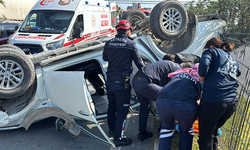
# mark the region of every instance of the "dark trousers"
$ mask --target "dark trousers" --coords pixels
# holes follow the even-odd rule
[[[157,95],[160,91],[162,88],[162,87],[153,83],[151,83],[144,78],[144,80],[136,80],[136,78],[134,78],[132,82],[133,88],[134,89],[137,96],[139,100],[140,104],[139,122],[139,130],[140,132],[144,132],[146,131],[146,127],[149,113],[150,109],[150,106],[151,100],[156,101]]]
[[[156,103],[157,111],[162,121],[162,126],[160,134],[159,146],[159,150],[171,150],[171,145],[172,139],[175,129],[176,123],[175,125],[175,121],[176,119],[179,123],[180,134],[179,141],[179,150],[191,150],[192,148],[193,136],[194,132],[192,127],[194,122],[197,118],[198,112],[198,104],[196,103],[190,103],[183,101],[175,100],[171,99],[167,99],[163,98],[165,99],[157,99]]]
[[[125,89],[124,84],[125,83],[116,83],[109,81],[106,82],[108,101],[109,101],[108,108],[108,118],[107,116],[108,121],[108,125],[110,129],[115,130],[115,132],[114,139],[117,140],[121,137],[122,127],[128,113],[130,102],[131,91],[131,87],[130,85],[128,89]]]
[[[220,103],[204,101],[201,100],[199,112],[199,138],[198,142],[200,150],[217,150],[218,148],[218,142],[217,138],[218,134],[218,129],[224,125],[224,124],[231,116],[235,111],[237,106],[237,101],[230,102],[226,103]]]

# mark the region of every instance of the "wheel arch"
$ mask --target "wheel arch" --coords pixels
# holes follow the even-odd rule
[[[22,120],[21,126],[28,130],[31,124],[38,121],[51,117],[55,117],[63,119],[65,122],[65,128],[67,128],[71,134],[76,135],[76,136],[79,135],[81,130],[80,127],[70,115],[59,109],[48,107],[44,107],[46,108],[41,108],[34,111],[27,115],[23,121]]]

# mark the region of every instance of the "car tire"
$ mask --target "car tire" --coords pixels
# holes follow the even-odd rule
[[[6,48],[4,49],[0,49],[0,99],[6,99],[15,98],[19,96],[21,96],[27,91],[34,81],[35,77],[35,73],[34,66],[33,62],[24,54],[18,52],[18,54],[16,49],[10,49]]]
[[[58,131],[60,131],[64,130],[64,126],[65,122],[63,119],[59,118],[57,118],[55,124],[57,132]]]
[[[152,33],[158,38],[160,39],[167,40],[171,40],[176,39],[182,36],[185,32],[187,28],[188,22],[188,16],[187,12],[185,8],[180,2],[174,0],[170,0],[168,1],[164,1],[157,4],[153,9],[150,16],[150,25]],[[174,16],[172,15],[177,14]]]
[[[142,11],[141,10],[137,10],[133,9],[134,10],[130,10],[125,13],[121,18],[121,20],[126,20],[130,22],[133,29],[135,28],[137,24],[136,23],[136,22],[141,21],[142,21],[146,18],[146,14]]]
[[[6,49],[6,48],[10,49],[14,49],[18,51],[17,52],[24,54],[25,54],[23,50],[20,48],[14,45],[6,44],[2,45],[0,45],[0,51],[2,49]]]

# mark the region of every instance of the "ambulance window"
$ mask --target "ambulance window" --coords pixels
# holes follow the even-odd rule
[[[112,27],[116,27],[117,24],[116,11],[115,11],[111,12],[112,19],[111,17],[112,21]]]
[[[36,26],[36,22],[37,14],[33,14],[30,18],[29,23],[30,26],[32,27]]]
[[[84,29],[83,20],[83,15],[81,14],[82,15],[78,15],[74,23],[73,28],[71,31],[70,37],[73,38],[74,36],[74,30],[77,28],[81,28],[83,33]]]
[[[84,29],[83,26],[84,28],[83,23],[83,15],[78,15],[75,21],[74,25],[74,29],[77,28],[81,28],[83,32]]]
[[[69,26],[74,13],[73,11],[72,11],[52,10],[34,10],[30,12],[24,21],[19,31],[21,32],[40,33],[51,33],[58,34],[65,33],[67,30]]]

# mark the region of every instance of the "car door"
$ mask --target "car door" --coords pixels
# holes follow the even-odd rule
[[[114,148],[115,146],[113,143],[108,137],[98,122],[96,117],[94,104],[88,89],[86,81],[84,77],[84,71],[50,71],[44,73],[44,79],[45,87],[47,95],[51,102],[53,106],[62,110],[69,114],[77,119],[85,120],[91,122],[95,124],[102,135],[106,140],[107,141],[105,141],[99,137],[91,133],[91,131],[83,127],[81,127],[81,129],[91,136],[107,144],[111,144]]]
[[[90,95],[87,89],[86,82],[84,78],[84,72],[78,71],[52,71],[44,73],[44,78],[45,86],[47,94],[53,105],[53,106],[61,109],[69,114],[89,121],[96,122],[95,117],[94,105]]]

